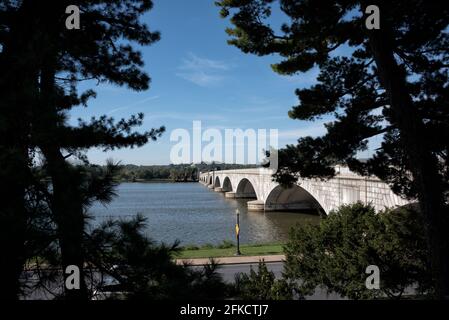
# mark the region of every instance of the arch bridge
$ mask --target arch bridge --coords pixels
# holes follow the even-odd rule
[[[346,167],[336,166],[337,175],[329,180],[311,179],[299,179],[292,188],[284,188],[272,180],[273,170],[264,168],[213,171],[207,172],[200,172],[199,182],[218,192],[223,192],[226,198],[243,198],[250,199],[247,203],[248,210],[257,211],[281,211],[316,210],[327,214],[341,205],[354,203],[359,201],[372,204],[377,211],[387,208],[407,205],[409,202],[393,193],[387,184],[376,177],[367,177],[361,176],[351,171]]]

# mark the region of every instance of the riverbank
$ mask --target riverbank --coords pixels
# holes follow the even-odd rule
[[[201,247],[196,247],[188,246],[183,249],[180,254],[175,257],[178,259],[187,259],[210,258],[214,258],[231,257],[235,256],[236,252],[236,246],[232,245],[227,245],[225,241],[225,243],[216,247],[208,245]],[[249,244],[241,245],[240,248],[241,256],[254,256],[275,255],[279,255],[283,254],[283,245],[279,243],[277,244]]]

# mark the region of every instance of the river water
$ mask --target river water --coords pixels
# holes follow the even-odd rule
[[[155,240],[167,243],[171,243],[177,239],[181,240],[181,245],[196,244],[218,244],[225,240],[235,241],[235,209],[240,209],[240,243],[258,243],[279,242],[287,240],[289,229],[296,224],[315,223],[320,220],[320,216],[296,212],[247,212],[245,199],[226,199],[223,194],[212,191],[199,183],[123,183],[118,186],[117,192],[118,196],[106,207],[100,204],[94,204],[90,210],[90,214],[94,217],[96,222],[100,222],[110,218],[128,218],[139,213],[147,218],[147,234]]]

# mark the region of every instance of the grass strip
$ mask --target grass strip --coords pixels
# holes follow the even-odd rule
[[[225,248],[212,247],[212,248],[185,249],[181,251],[179,256],[175,258],[182,259],[207,258],[227,257],[234,256],[236,252],[236,248],[234,245],[233,247]],[[240,249],[242,256],[249,256],[278,254],[282,254],[283,252],[282,244],[257,244],[253,245],[249,244],[247,245],[241,245]]]

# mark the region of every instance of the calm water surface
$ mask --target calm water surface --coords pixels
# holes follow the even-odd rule
[[[126,218],[139,213],[147,218],[147,234],[155,240],[170,243],[178,239],[184,244],[203,244],[207,243],[216,244],[220,243],[224,240],[234,240],[235,210],[240,208],[240,237],[241,243],[257,243],[286,241],[290,227],[298,223],[315,223],[319,220],[318,216],[309,214],[288,212],[247,212],[246,207],[246,200],[228,199],[221,193],[214,192],[199,183],[124,183],[119,185],[117,192],[119,196],[106,207],[100,204],[96,204],[91,208],[90,212],[98,222],[103,221],[108,218]]]

